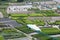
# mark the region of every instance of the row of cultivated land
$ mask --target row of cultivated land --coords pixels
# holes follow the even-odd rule
[[[38,40],[50,40],[51,39],[52,40],[52,38],[51,37],[49,37],[47,35],[57,35],[57,34],[60,34],[60,30],[56,28],[41,28],[41,31],[43,34],[38,33],[38,34],[34,34],[30,36],[37,38]],[[27,27],[26,25],[21,27],[16,27],[16,29],[20,30],[21,31],[28,34],[36,32],[33,30]],[[54,37],[53,39],[55,39]],[[43,35],[43,34],[45,34]]]
[[[60,20],[53,22],[48,22],[48,24],[53,25],[53,24],[56,25],[60,25]]]
[[[8,2],[0,2],[0,12],[2,12],[4,16],[4,17],[8,17],[6,10],[9,4]]]
[[[28,34],[31,33],[35,32],[35,31],[30,29],[25,25],[21,27],[17,27],[15,28],[23,32]]]
[[[60,38],[59,37],[55,38],[50,38],[52,37],[47,36],[47,34],[50,35],[60,34],[60,30],[59,30],[55,28],[41,28],[43,34],[44,32],[45,36],[41,34],[37,34],[31,35],[34,37],[38,39],[39,40],[50,40],[54,39],[55,40],[55,39],[60,40]]]
[[[45,25],[45,21],[41,19],[42,20],[36,19],[32,20],[34,19],[30,20],[27,18],[32,17],[41,17],[46,16],[47,17],[56,16],[60,16],[60,15],[52,11],[41,11],[41,13],[37,13],[25,14],[15,13],[17,14],[9,14],[9,16],[10,16],[12,20],[17,20],[15,21],[24,25],[21,27],[17,27],[15,28],[23,32],[28,34],[32,33],[36,32],[35,31],[27,27],[26,24],[36,24],[38,26],[44,26]],[[30,36],[37,38],[39,40],[51,40],[56,38],[50,38],[52,37],[44,36],[47,35],[53,35],[60,34],[60,30],[59,30],[56,28],[40,28],[42,32],[42,33],[46,34],[44,35],[43,35],[41,34],[35,34]],[[59,24],[59,21],[56,21],[58,22],[54,22],[57,24]],[[50,22],[47,23],[50,24]]]
[[[53,13],[49,12],[46,12],[42,13],[35,13],[27,14],[17,13],[13,14],[15,13],[9,14],[14,17],[14,16],[21,17],[44,17],[42,16],[47,17],[49,17],[60,16],[60,14],[56,13],[51,12]]]
[[[10,39],[19,38],[26,37],[23,33],[19,32],[16,32],[18,31],[13,28],[2,28],[0,31],[1,36],[2,35],[4,39]]]
[[[39,26],[40,24],[40,26],[44,26],[45,24],[46,23],[42,20],[17,20],[18,23],[27,24],[35,24]]]
[[[42,25],[42,26],[46,24],[45,23],[44,20],[34,19],[36,20],[30,20],[27,18],[32,17],[38,17],[49,16],[49,17],[52,16],[60,16],[60,15],[51,10],[49,11],[45,10],[47,11],[41,11],[41,13],[34,13],[28,14],[16,13],[9,14],[9,15],[11,18],[11,19],[15,20],[19,23],[27,24],[31,24]]]

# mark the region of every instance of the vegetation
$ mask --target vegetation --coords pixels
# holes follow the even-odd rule
[[[54,37],[58,40],[60,40],[60,37]]]
[[[25,17],[29,15],[25,14],[19,14],[15,13],[17,14],[11,14],[12,17]]]
[[[42,34],[34,34],[36,35],[31,35],[34,37],[38,39],[39,40],[48,40],[49,38],[49,37],[41,35]]]
[[[57,21],[53,24],[60,25],[60,21]]]
[[[12,28],[10,28],[6,29],[8,28],[4,28],[0,30],[1,34],[1,36],[2,34],[4,38],[7,39],[12,39],[17,38],[26,37],[23,33],[17,32],[18,31]]]
[[[28,34],[34,32],[34,30],[30,29],[26,26],[21,26],[23,27],[16,27],[17,29],[23,32]]]
[[[31,17],[43,17],[44,15],[43,14],[33,13],[28,15]]]
[[[42,32],[50,35],[59,34],[60,34],[60,30],[59,30],[56,28],[41,28]]]
[[[46,23],[42,20],[20,20],[22,19],[16,21],[19,23],[26,24],[35,24],[39,26],[44,26],[45,24]]]
[[[57,21],[53,22],[48,22],[48,24],[53,25],[60,25],[60,21]]]
[[[4,38],[1,34],[0,36],[0,40],[4,40]]]
[[[55,11],[49,10],[50,11],[44,10],[39,11],[38,13],[34,13],[26,14],[11,14],[11,16],[20,17],[18,16],[23,17],[28,17],[26,16],[31,17],[44,17],[42,16],[47,17],[51,17],[56,16],[60,16],[60,14],[53,12]]]
[[[38,39],[39,40],[58,40],[58,39],[53,37],[49,37],[49,36],[50,35],[46,36],[39,34],[34,34],[36,35],[31,35],[34,37]]]

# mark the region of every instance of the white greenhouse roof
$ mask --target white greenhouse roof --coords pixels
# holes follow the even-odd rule
[[[41,31],[40,28],[35,25],[31,24],[27,24],[28,27],[36,31]]]

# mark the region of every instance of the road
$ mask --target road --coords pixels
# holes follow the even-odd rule
[[[8,18],[2,18],[1,20],[0,18],[0,23],[9,24],[7,25],[12,25],[14,27],[18,26],[22,26],[23,25],[18,23],[14,20],[12,20]]]
[[[53,21],[58,20],[60,20],[60,17],[29,17],[27,18],[31,20],[36,19],[41,19],[46,20],[44,19],[52,21],[55,20]]]

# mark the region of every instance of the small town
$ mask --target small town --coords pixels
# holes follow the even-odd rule
[[[60,40],[60,0],[0,0],[0,40]]]

